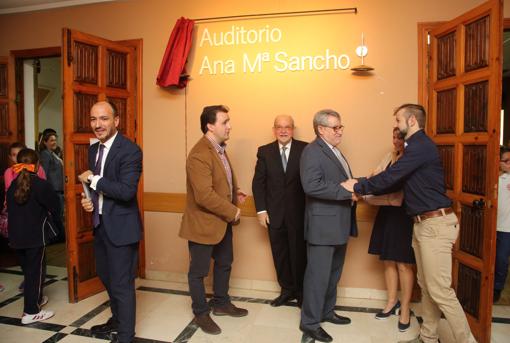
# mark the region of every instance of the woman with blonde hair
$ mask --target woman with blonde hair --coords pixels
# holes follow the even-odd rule
[[[11,247],[16,250],[23,271],[25,284],[24,291],[24,309],[21,321],[23,325],[47,319],[53,316],[55,312],[42,310],[41,307],[47,303],[48,299],[42,293],[45,274],[45,246],[48,241],[48,228],[56,235],[56,227],[52,227],[52,218],[56,218],[60,210],[59,201],[57,196],[49,182],[40,178],[36,174],[39,163],[37,153],[31,149],[22,149],[17,156],[17,163],[12,167],[17,176],[10,186],[6,195],[7,207],[9,215],[8,219],[9,241]]]

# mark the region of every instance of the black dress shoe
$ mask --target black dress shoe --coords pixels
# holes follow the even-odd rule
[[[114,332],[117,332],[118,326],[117,322],[112,319],[114,318],[110,318],[106,323],[98,325],[92,326],[90,330],[92,334],[92,335],[107,334]]]
[[[383,320],[389,318],[391,315],[398,314],[401,305],[399,300],[388,312],[379,311],[375,316],[376,319]]]
[[[351,319],[347,317],[342,316],[335,313],[334,312],[332,317],[325,318],[321,321],[326,322],[328,322],[339,325],[346,325],[351,323]]]
[[[300,330],[306,335],[312,338],[317,341],[324,342],[333,342],[333,338],[321,327],[316,328],[318,329],[312,330],[311,330],[300,327]]]
[[[296,298],[293,295],[289,294],[282,294],[270,302],[270,305],[274,307],[278,307],[283,305],[292,300]]]

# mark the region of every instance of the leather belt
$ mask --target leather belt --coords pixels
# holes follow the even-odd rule
[[[415,223],[418,223],[424,221],[424,220],[436,217],[445,216],[449,214],[454,213],[453,209],[451,207],[449,208],[442,208],[437,210],[425,212],[419,215],[414,216],[413,219]]]

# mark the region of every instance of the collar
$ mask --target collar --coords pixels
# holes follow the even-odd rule
[[[416,140],[423,136],[425,136],[425,133],[423,129],[421,129],[417,131],[406,140],[405,140],[404,144],[404,148],[407,148],[409,144],[411,144]]]
[[[510,173],[507,173],[505,172],[501,174],[500,176],[501,177],[499,178],[506,179],[510,178]]]
[[[219,144],[211,137],[209,135],[205,134],[205,136],[212,144],[214,148],[219,154],[223,154],[225,153],[226,145],[225,143]]]
[[[292,142],[292,138],[287,145],[285,145],[286,149],[287,147],[289,152],[291,147]],[[284,146],[281,143],[277,141],[278,142],[279,150],[281,151]]]
[[[115,139],[118,134],[118,130],[114,135],[105,142],[103,143],[100,142],[100,144],[103,144],[106,149],[109,150],[110,150],[111,147]]]
[[[333,145],[329,144],[326,140],[319,136],[319,137],[332,151],[335,147]]]

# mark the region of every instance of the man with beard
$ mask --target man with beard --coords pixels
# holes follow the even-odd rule
[[[419,337],[410,342],[416,343],[420,342],[431,343],[439,342],[437,330],[441,315],[443,313],[453,333],[456,343],[471,343],[476,342],[473,336],[462,308],[451,285],[452,261],[452,247],[456,240],[459,232],[458,220],[451,206],[452,202],[446,195],[446,189],[444,181],[444,172],[436,144],[424,133],[426,115],[425,110],[420,104],[405,104],[395,109],[396,126],[405,136],[405,149],[402,158],[378,175],[368,178],[352,179],[342,183],[345,188],[358,194],[386,193],[397,187],[403,187],[406,213],[414,219],[412,246],[415,252],[417,267],[417,280],[422,290],[423,322]]]

